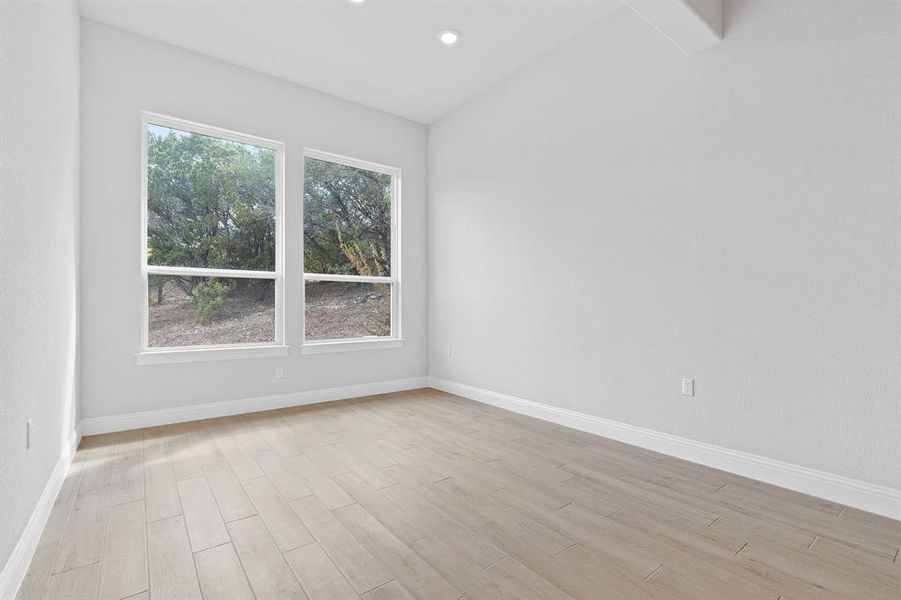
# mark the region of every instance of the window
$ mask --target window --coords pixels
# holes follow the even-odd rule
[[[143,121],[143,278],[144,289],[143,352],[268,347],[282,345],[282,202],[283,144],[157,115],[145,114]]]
[[[399,340],[399,304],[398,223],[400,172],[395,169],[315,151],[307,150],[304,163],[304,343],[314,346],[326,342]]]

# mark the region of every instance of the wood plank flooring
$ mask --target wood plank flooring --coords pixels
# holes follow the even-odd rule
[[[324,600],[667,599],[872,600],[901,598],[901,523],[431,390],[416,391],[84,438],[18,596],[19,600],[107,600],[280,599]]]

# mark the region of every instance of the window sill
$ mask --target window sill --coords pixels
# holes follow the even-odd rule
[[[405,340],[401,338],[387,338],[383,339],[359,339],[340,341],[342,340],[333,340],[317,342],[307,342],[300,346],[301,354],[319,354],[382,349],[395,348],[400,348],[404,346]]]
[[[148,365],[199,362],[274,357],[283,357],[288,355],[289,347],[285,345],[263,345],[257,346],[210,348],[184,348],[160,350],[150,350],[135,354],[137,365]]]

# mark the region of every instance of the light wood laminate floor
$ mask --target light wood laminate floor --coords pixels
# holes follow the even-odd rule
[[[901,523],[597,437],[489,407],[431,389],[84,438],[58,498],[18,599],[310,599],[314,600],[603,599],[894,599],[901,597]]]

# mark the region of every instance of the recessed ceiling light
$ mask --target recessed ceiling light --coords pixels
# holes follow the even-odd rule
[[[451,29],[445,29],[440,32],[438,36],[439,41],[443,44],[449,46],[455,45],[459,41],[460,37],[460,33],[458,31]]]
[[[358,4],[362,4],[365,0],[350,0],[351,3]]]

